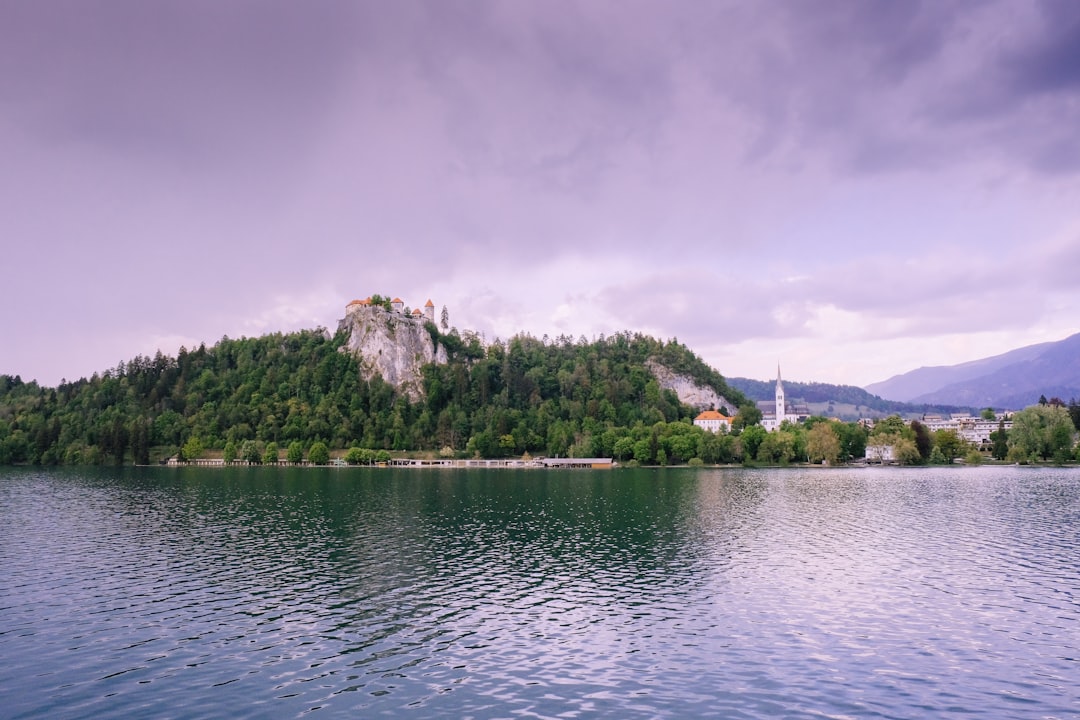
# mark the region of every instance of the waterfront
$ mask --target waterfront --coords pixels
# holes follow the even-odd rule
[[[1080,472],[1073,469],[986,468],[568,471],[244,468],[232,469],[0,470],[0,680],[7,717],[290,717],[294,716],[631,717],[1074,717],[1080,714],[1080,564]]]

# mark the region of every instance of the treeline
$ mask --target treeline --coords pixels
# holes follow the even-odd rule
[[[591,342],[563,337],[548,342],[525,335],[485,347],[440,334],[432,325],[428,331],[451,349],[451,363],[423,368],[424,399],[413,402],[380,379],[362,381],[357,360],[341,350],[347,338],[320,330],[221,341],[173,356],[138,357],[90,378],[49,388],[0,374],[0,463],[50,464],[150,463],[178,453],[194,455],[216,450],[273,462],[278,449],[356,448],[390,451],[430,451],[461,456],[497,457],[527,453],[566,456],[614,456],[633,442],[632,455],[646,462],[716,456],[691,422],[696,412],[658,384],[644,364],[651,358],[708,386],[738,405],[748,401],[678,341],[663,342],[643,335],[623,333]],[[694,447],[672,438],[693,433]]]

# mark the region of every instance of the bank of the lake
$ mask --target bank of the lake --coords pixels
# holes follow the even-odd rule
[[[1075,558],[1080,538],[1080,470],[997,466],[962,468],[625,469],[617,472],[521,470],[251,468],[1,469],[0,474],[0,679],[6,717],[518,716],[717,717],[1071,717],[1080,714],[1080,579]]]

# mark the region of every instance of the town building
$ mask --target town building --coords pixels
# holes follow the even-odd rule
[[[968,413],[955,413],[945,417],[935,414],[926,414],[921,421],[932,433],[941,430],[953,430],[960,438],[977,447],[985,447],[991,444],[990,435],[1002,426],[1007,430],[1012,429],[1012,421],[1009,415],[1001,414],[992,419],[972,416]]]
[[[722,431],[729,432],[731,429],[733,418],[728,417],[714,410],[708,410],[700,413],[693,421],[695,425],[713,433],[718,433]]]

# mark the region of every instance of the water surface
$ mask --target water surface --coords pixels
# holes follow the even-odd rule
[[[431,717],[968,717],[1080,717],[1080,471],[987,467],[946,469],[512,471],[508,470],[248,469],[0,470],[0,691],[4,717]]]

